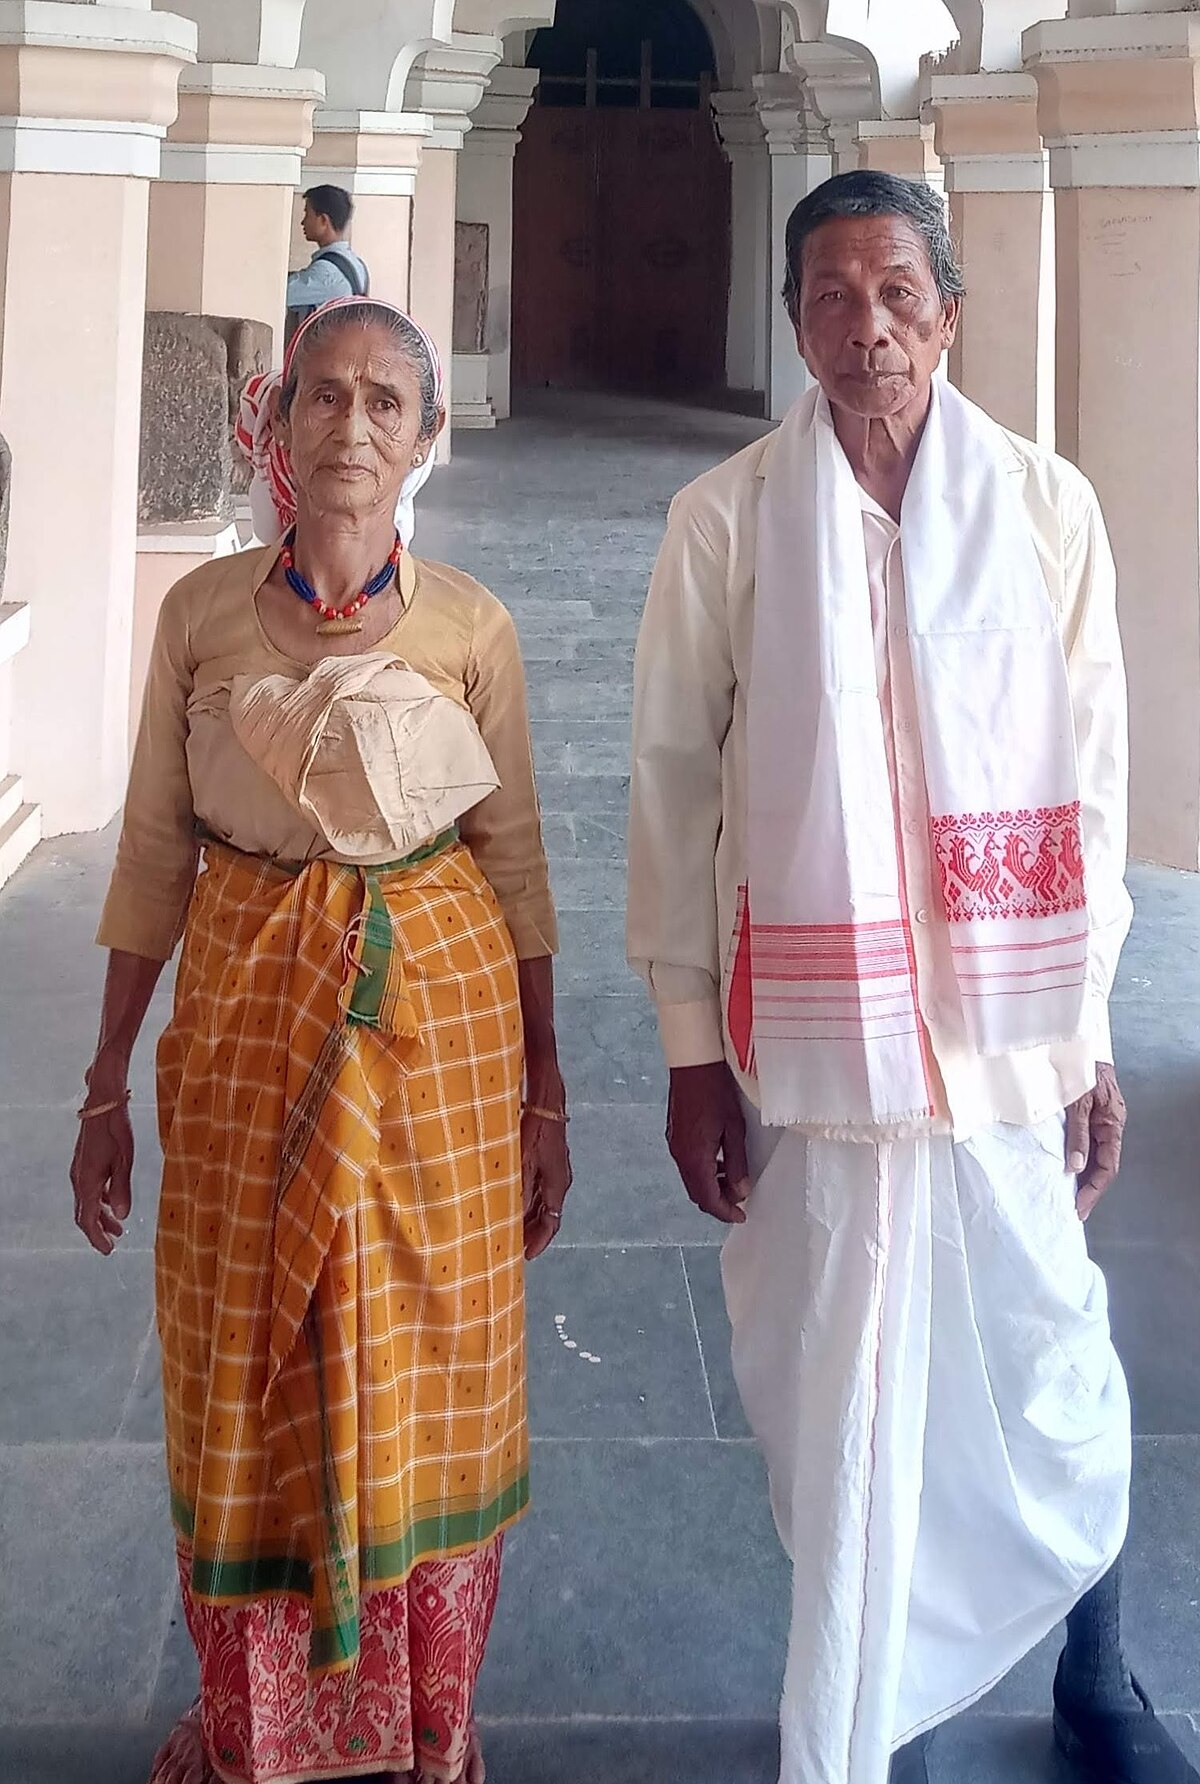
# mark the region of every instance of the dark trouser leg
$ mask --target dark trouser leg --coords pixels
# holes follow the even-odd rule
[[[1068,1618],[1068,1636],[1055,1683],[1055,1731],[1059,1746],[1099,1784],[1200,1784],[1200,1772],[1191,1766],[1155,1714],[1144,1692],[1132,1677],[1121,1651],[1121,1560],[1080,1603]]]
[[[1057,1690],[1066,1701],[1095,1712],[1141,1711],[1142,1705],[1134,1691],[1122,1647],[1121,1624],[1121,1562],[1119,1558],[1110,1571],[1080,1602],[1067,1618],[1067,1640],[1059,1668]]]
[[[889,1773],[889,1784],[930,1784],[926,1757],[933,1738],[932,1734],[926,1734],[916,1738],[894,1754]]]

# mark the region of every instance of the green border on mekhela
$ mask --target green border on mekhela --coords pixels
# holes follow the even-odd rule
[[[360,1550],[360,1576],[364,1586],[403,1580],[418,1562],[489,1542],[501,1528],[528,1508],[530,1500],[529,1475],[517,1477],[489,1506],[469,1511],[448,1511],[417,1519],[400,1539],[379,1545],[365,1544]],[[301,1558],[265,1555],[238,1561],[214,1560],[192,1553],[192,1586],[199,1597],[220,1600],[248,1599],[269,1592],[290,1592],[311,1598],[312,1580],[310,1564]],[[176,1492],[171,1493],[171,1511],[175,1528],[187,1542],[194,1542],[194,1511]],[[340,1633],[335,1629],[314,1631],[314,1664],[328,1664],[343,1655],[339,1645],[322,1661],[317,1651]]]

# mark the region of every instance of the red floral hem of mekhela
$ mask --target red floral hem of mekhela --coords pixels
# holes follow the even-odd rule
[[[465,1556],[419,1563],[404,1585],[363,1590],[361,1605],[361,1650],[351,1670],[317,1677],[309,1675],[310,1607],[301,1599],[275,1593],[232,1605],[212,1605],[191,1596],[191,1548],[177,1545],[186,1619],[201,1666],[201,1732],[208,1760],[226,1784],[302,1784],[419,1767],[436,1779],[458,1780],[468,1758],[475,1686],[484,1656],[499,1587],[502,1537]]]

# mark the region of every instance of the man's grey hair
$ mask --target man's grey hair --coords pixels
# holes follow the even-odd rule
[[[862,170],[835,176],[809,193],[793,211],[787,226],[786,251],[787,270],[783,295],[790,317],[798,318],[804,244],[819,227],[834,219],[898,216],[912,224],[925,242],[931,271],[943,302],[964,296],[966,287],[947,224],[942,196],[927,184],[876,171]]]
[[[375,302],[368,298],[356,303],[343,303],[330,306],[326,313],[320,314],[306,327],[280,393],[279,414],[286,420],[294,402],[298,387],[300,368],[307,353],[324,338],[349,327],[383,326],[388,329],[418,380],[421,400],[421,439],[432,439],[437,433],[440,414],[436,371],[423,335],[408,318],[389,305]]]

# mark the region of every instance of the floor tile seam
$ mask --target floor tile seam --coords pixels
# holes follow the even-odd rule
[[[681,1727],[691,1725],[748,1729],[776,1730],[778,1724],[776,1718],[758,1717],[741,1717],[713,1714],[694,1714],[682,1712],[642,1716],[583,1712],[566,1715],[489,1716],[483,1713],[478,1719],[481,1728],[568,1727],[608,1726],[625,1727]]]
[[[122,1408],[115,1435],[118,1442],[125,1436],[136,1402],[136,1394],[143,1367],[150,1353],[151,1347],[156,1335],[156,1314],[151,1310],[146,1330],[137,1350],[133,1374]]]
[[[146,1456],[161,1456],[164,1449],[164,1441],[130,1438],[55,1439],[41,1438],[26,1440],[0,1440],[0,1456],[9,1456],[19,1451],[27,1455],[44,1453],[47,1457],[63,1455],[68,1452],[111,1452],[115,1456],[128,1456],[129,1452],[145,1452]]]
[[[719,1440],[721,1434],[717,1419],[709,1374],[684,1248],[680,1245],[674,1248],[678,1253],[697,1350],[712,1429],[713,1437]]]
[[[668,1435],[655,1434],[643,1435],[607,1435],[601,1436],[547,1435],[531,1433],[530,1444],[543,1446],[555,1444],[577,1446],[589,1444],[602,1445],[620,1445],[642,1448],[672,1446],[756,1448],[756,1440],[751,1436],[744,1437]]]
[[[1095,1235],[1092,1244],[1095,1253],[1105,1253],[1118,1251],[1132,1253],[1167,1250],[1172,1253],[1200,1251],[1200,1233],[1194,1238],[1138,1236],[1134,1237],[1119,1235],[1111,1237],[1104,1235]]]
[[[137,1725],[145,1728],[153,1718],[160,1684],[167,1660],[172,1624],[179,1598],[180,1587],[176,1573],[173,1569],[164,1596],[162,1610],[162,1631],[158,1646],[158,1651],[149,1688],[144,1712]]]
[[[91,1245],[0,1245],[0,1264],[12,1258],[96,1258]],[[153,1258],[153,1239],[142,1245],[130,1245],[126,1237],[112,1254],[115,1258]]]

